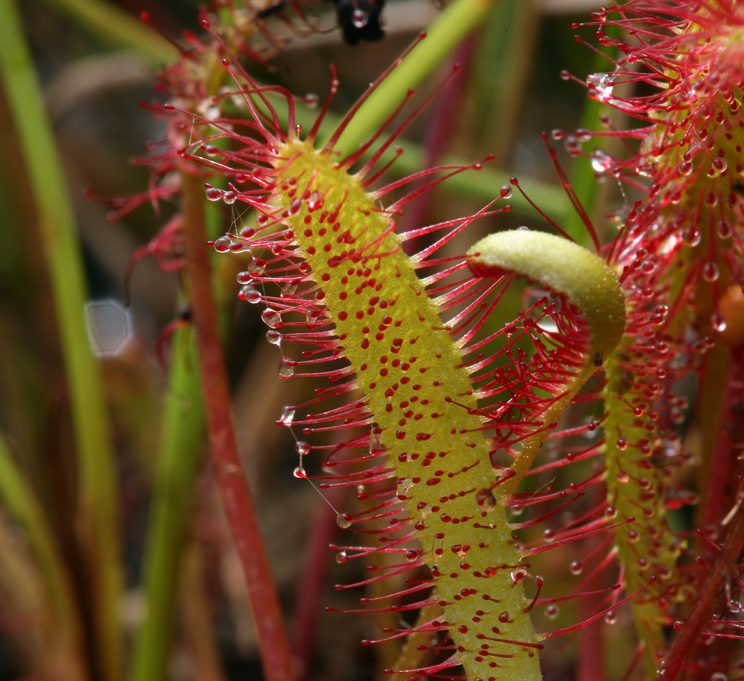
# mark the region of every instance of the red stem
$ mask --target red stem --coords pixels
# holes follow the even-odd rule
[[[321,602],[325,594],[327,578],[330,571],[330,560],[332,555],[328,548],[339,531],[335,510],[318,498],[318,505],[313,517],[310,535],[302,563],[303,567],[297,588],[296,604],[293,619],[293,649],[300,666],[299,677],[300,681],[305,681],[310,678],[318,633],[318,617],[321,611]],[[328,501],[336,507],[340,506],[347,488],[339,488],[324,492]]]
[[[201,177],[182,171],[182,213],[188,272],[191,284],[191,304],[196,333],[205,409],[214,468],[225,512],[244,573],[266,681],[292,681],[294,677],[291,654],[276,590],[274,585],[246,479],[238,454],[232,421],[229,390],[213,294],[205,222],[203,189]]]
[[[744,438],[743,430],[740,417],[742,389],[744,382],[744,348],[739,347],[732,350],[730,357],[723,403],[723,411],[710,478],[707,488],[703,522],[703,529],[707,532],[709,527],[717,527],[728,509],[733,503],[738,484],[736,472],[738,473],[737,459],[740,452],[737,447]]]
[[[674,681],[682,669],[695,642],[705,626],[710,620],[718,604],[727,581],[735,579],[738,572],[738,563],[744,548],[744,509],[740,508],[736,513],[732,521],[722,549],[715,562],[712,571],[702,586],[691,612],[681,629],[664,661],[664,665],[657,678],[667,681]]]
[[[605,664],[605,628],[602,622],[596,622],[579,630],[578,635],[578,647],[579,651],[576,674],[577,681],[606,681]],[[588,619],[601,608],[601,604],[604,596],[601,594],[580,598],[579,609],[581,621]],[[602,571],[584,584],[584,589],[602,589],[608,586],[606,573]],[[591,552],[606,540],[594,537],[582,543],[581,551]],[[592,493],[594,504],[600,505],[606,500],[607,492],[605,487],[601,486]]]

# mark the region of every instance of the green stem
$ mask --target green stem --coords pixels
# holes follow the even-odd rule
[[[591,158],[581,155],[573,160],[569,181],[583,207],[591,219],[595,216],[600,192],[600,186],[596,178]],[[601,116],[610,112],[610,106],[593,98],[587,98],[583,109],[580,128],[587,130],[599,130]],[[580,244],[588,247],[591,242],[590,236],[583,221],[577,211],[568,211],[563,227],[567,234],[573,238]],[[600,54],[596,54],[592,64],[592,72],[600,72],[607,68],[608,59]],[[609,23],[604,29],[607,35],[614,38],[619,37],[619,30]],[[607,145],[607,138],[600,138],[594,144],[595,148],[604,149]]]
[[[198,361],[195,350],[191,329],[177,332],[174,338],[173,350],[154,485],[152,518],[149,525],[144,574],[147,609],[146,618],[136,637],[130,676],[130,681],[154,681],[165,678],[172,634],[173,606],[176,594],[179,570],[192,502],[192,493],[199,462],[204,431],[204,416],[200,382],[196,369]]]
[[[104,42],[114,48],[134,47],[156,67],[172,62],[177,55],[176,49],[162,37],[152,30],[139,19],[114,4],[100,0],[46,0],[47,4],[65,13],[90,32],[96,39]]]
[[[121,679],[123,655],[119,618],[122,577],[120,564],[119,523],[116,480],[105,393],[100,368],[91,352],[85,326],[84,305],[88,298],[80,250],[75,229],[75,220],[50,124],[16,7],[12,0],[0,0],[0,71],[33,190],[39,221],[39,237],[49,269],[70,394],[78,457],[79,491],[78,530],[92,596],[98,658],[101,662],[101,676],[109,681]]]
[[[426,77],[462,39],[467,33],[480,23],[493,4],[493,0],[459,0],[451,5],[457,9],[454,26],[461,34],[456,37],[451,24],[441,24],[449,14],[445,13],[429,30],[428,37],[404,63],[395,72],[401,83],[393,91],[391,86],[384,84],[379,89],[383,94],[375,94],[356,116],[341,139],[339,149],[349,147],[347,136],[363,139],[379,126],[369,117],[362,126],[360,115],[374,106],[380,106],[384,99],[389,100],[388,105],[374,120],[384,120],[403,97],[408,88]],[[172,46],[126,12],[102,0],[45,0],[63,9],[94,35],[104,39],[114,47],[133,47],[155,64],[172,61],[176,54]],[[493,199],[494,188],[507,183],[510,176],[503,171],[484,169],[480,172],[455,176],[443,184],[443,191],[457,195],[485,201]],[[558,187],[536,181],[520,180],[521,187],[538,203],[552,219],[561,222],[572,212],[565,193]],[[419,170],[425,153],[421,146],[404,140],[395,143],[404,149],[404,153],[390,171],[397,176],[405,176]],[[297,120],[306,130],[311,128],[317,113],[297,102]],[[327,112],[321,130],[321,136],[329,136],[338,126],[342,118]],[[523,213],[534,214],[534,210],[518,193],[509,200],[514,210]],[[453,156],[443,159],[443,164],[466,164],[463,159]],[[438,60],[434,66],[428,67],[429,52],[438,53],[446,47],[446,51],[434,55]],[[286,115],[280,105],[276,107],[281,121],[286,123]],[[405,65],[412,61],[420,62],[415,69]],[[392,74],[385,83],[393,80]]]
[[[426,37],[385,79],[358,110],[333,148],[345,156],[357,150],[361,143],[374,133],[404,99],[410,88],[415,88],[434,72],[467,35],[481,24],[495,0],[453,0],[427,30]]]
[[[37,661],[44,666],[48,664],[64,673],[58,678],[70,681],[81,681],[88,676],[83,664],[83,646],[82,627],[74,596],[69,574],[55,544],[49,525],[36,495],[16,465],[4,440],[0,435],[0,495],[5,509],[22,529],[41,572],[52,619],[53,635],[50,639],[48,648],[44,653],[47,659]]]

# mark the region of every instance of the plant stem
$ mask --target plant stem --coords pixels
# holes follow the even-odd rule
[[[335,508],[341,507],[346,490],[340,488],[325,491],[327,503],[319,503],[316,508],[302,562],[303,567],[297,584],[293,622],[293,651],[299,663],[298,677],[302,681],[308,681],[311,677],[313,659],[316,653],[318,632],[317,622],[327,578],[330,571],[330,555],[328,547],[338,532]]]
[[[580,155],[572,160],[569,181],[579,201],[591,219],[597,214],[596,210],[600,194],[600,185],[598,181],[590,157]],[[585,102],[582,115],[580,128],[593,131],[599,129],[601,116],[610,112],[610,107],[597,99],[588,97]],[[567,214],[563,227],[566,232],[579,243],[590,249],[591,239],[579,213],[572,209]],[[608,58],[598,53],[593,57],[592,70],[596,72],[604,70],[609,62]],[[619,38],[619,28],[609,24],[605,29],[608,36],[614,38]],[[594,141],[595,148],[604,149],[608,146],[607,138],[597,137]],[[610,56],[615,56],[616,48],[610,51]]]
[[[91,352],[86,332],[84,305],[88,297],[72,207],[69,200],[60,161],[29,51],[24,39],[20,19],[13,0],[0,0],[0,70],[31,182],[39,218],[39,237],[49,269],[70,394],[78,457],[79,495],[77,518],[78,533],[92,595],[95,636],[101,677],[110,681],[118,681],[122,676],[123,656],[119,616],[122,579],[120,563],[119,522],[116,479],[105,393],[99,366]]]
[[[202,547],[198,542],[192,541],[183,551],[182,564],[179,577],[180,602],[183,613],[183,625],[192,655],[194,676],[201,681],[227,681],[212,628],[211,616],[212,604],[205,586],[204,574],[205,570]]]
[[[717,607],[727,581],[734,581],[739,570],[738,565],[744,546],[744,509],[739,508],[730,524],[730,528],[720,552],[709,575],[699,591],[690,613],[665,658],[663,667],[656,678],[665,681],[674,681],[682,669],[695,642]]]
[[[18,469],[4,440],[0,436],[0,496],[4,507],[23,530],[43,577],[45,590],[55,634],[50,638],[44,661],[38,660],[41,664],[64,672],[58,679],[66,681],[82,681],[88,677],[83,662],[83,640],[80,616],[74,597],[70,577],[52,536],[47,520],[34,492]]]
[[[705,488],[705,502],[702,509],[702,528],[705,533],[710,528],[717,528],[726,513],[726,505],[731,504],[736,493],[737,459],[741,447],[742,429],[740,418],[742,381],[744,380],[744,348],[733,348],[729,354],[724,348],[716,348],[714,357],[709,357],[707,366],[715,378],[723,379],[716,385],[706,379],[703,385],[703,395],[709,398],[714,406],[718,406],[718,413],[710,416],[717,417],[713,422],[716,427],[716,439],[709,475]],[[719,358],[718,362],[726,373],[715,371],[717,367],[712,363]],[[714,396],[712,388],[719,388]]]
[[[165,678],[171,640],[173,606],[177,589],[178,576],[191,506],[193,486],[201,455],[201,444],[204,432],[204,416],[199,377],[195,369],[197,362],[192,330],[176,331],[164,411],[160,446],[157,459],[151,519],[148,530],[144,575],[147,609],[146,618],[136,638],[130,675],[131,681],[152,681]]]
[[[169,63],[178,55],[176,49],[162,37],[130,13],[111,3],[100,0],[46,0],[47,4],[62,11],[75,20],[96,38],[115,48],[134,47],[156,67]]]
[[[372,135],[404,99],[409,89],[416,87],[435,71],[445,59],[469,33],[480,25],[495,0],[453,0],[427,30],[427,36],[385,79],[358,110],[334,148],[344,156],[356,151],[362,142]]]
[[[130,15],[104,0],[45,0],[50,4],[58,6],[77,19],[94,35],[117,47],[132,47],[155,64],[171,62],[176,53],[172,46]],[[396,106],[409,87],[426,77],[447,55],[466,34],[481,22],[495,0],[459,0],[458,21],[457,25],[462,34],[450,45],[452,26],[442,25],[445,14],[430,29],[427,40],[416,48],[415,59],[422,62],[413,74],[411,82],[398,87],[399,92],[390,92],[386,83],[384,99],[390,98],[389,105]],[[506,184],[509,178],[508,172],[484,169],[480,172],[454,176],[441,187],[447,193],[483,200],[491,200],[495,192],[494,188]],[[571,211],[566,195],[559,187],[535,181],[519,180],[525,192],[538,202],[543,210],[553,219],[562,222]],[[402,177],[420,170],[426,153],[422,146],[399,139],[396,144],[404,149],[404,153],[391,169],[392,174]],[[297,120],[306,130],[311,128],[317,113],[297,102]],[[329,136],[342,119],[328,112],[321,128],[321,135]],[[509,201],[516,211],[533,214],[533,210],[520,194],[515,194]],[[426,44],[433,53],[448,48],[437,56],[438,61],[430,69],[422,50]],[[362,128],[353,137],[362,139],[379,125],[368,119]],[[339,142],[348,147],[347,136],[357,129],[359,114],[354,119]],[[395,73],[402,72],[398,77],[404,79],[411,68],[405,65],[412,60],[413,54]],[[443,159],[443,164],[464,164],[465,160],[449,155]],[[375,94],[362,109],[371,109],[372,99],[379,107],[383,96]],[[383,120],[391,111],[388,105],[374,120]],[[280,105],[277,112],[281,121],[286,123],[286,115]],[[435,50],[434,39],[440,40],[440,48]],[[467,16],[467,9],[475,8],[473,15]],[[440,33],[448,39],[442,44]]]
[[[228,384],[217,321],[206,241],[203,188],[200,177],[182,172],[182,210],[193,316],[196,330],[200,369],[209,437],[216,477],[226,515],[244,572],[259,642],[264,672],[268,681],[290,681],[294,676],[289,645],[282,620],[282,615],[255,515],[248,485],[239,459],[232,421]]]

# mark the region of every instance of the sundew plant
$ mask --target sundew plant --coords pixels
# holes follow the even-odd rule
[[[0,583],[14,668],[40,679],[130,681],[243,678],[224,662],[246,621],[263,676],[271,681],[322,678],[525,680],[744,679],[741,561],[744,548],[742,394],[744,367],[742,104],[744,5],[732,0],[629,0],[599,9],[572,27],[594,69],[584,78],[556,64],[555,79],[585,96],[583,127],[536,135],[535,145],[556,188],[494,170],[505,162],[502,142],[474,159],[443,158],[470,89],[472,138],[489,116],[508,129],[509,86],[493,97],[475,75],[485,58],[507,65],[536,10],[530,3],[452,0],[343,114],[336,102],[347,95],[337,66],[315,57],[330,85],[327,95],[296,93],[287,55],[305,40],[325,39],[340,23],[344,40],[369,58],[384,44],[378,3],[339,0],[324,10],[299,2],[259,3],[225,0],[198,10],[198,27],[171,38],[155,3],[136,20],[102,1],[56,1],[101,39],[136,47],[161,62],[154,99],[140,104],[162,133],[134,163],[149,169],[147,189],[114,198],[95,186],[85,193],[93,206],[108,205],[111,224],[153,209],[162,224],[122,270],[127,299],[148,256],[179,279],[178,308],[147,350],[130,339],[108,352],[86,293],[84,271],[53,137],[14,3],[0,0],[0,67],[16,152],[22,156],[60,336],[58,348],[66,376],[57,424],[43,445],[8,419],[0,446],[1,547]],[[142,364],[148,355],[161,390],[123,388],[116,370]],[[290,535],[291,584],[287,589],[270,549],[280,535]],[[453,185],[461,197],[481,201],[466,217],[454,217],[439,199]],[[266,492],[256,451],[269,450],[282,485]],[[147,496],[147,523],[133,530],[127,508]],[[299,512],[283,516],[284,494],[307,492]],[[255,461],[241,452],[243,423],[253,432]],[[229,372],[251,353],[243,391]],[[240,341],[230,340],[231,319],[253,329]],[[154,437],[142,432],[150,409],[161,418]],[[207,436],[210,465],[200,465],[201,441]],[[232,629],[230,643],[215,643],[219,627]],[[422,147],[409,141],[425,119]],[[511,43],[494,25],[516,31]],[[280,518],[271,531],[263,514]],[[226,602],[233,615],[217,620]]]

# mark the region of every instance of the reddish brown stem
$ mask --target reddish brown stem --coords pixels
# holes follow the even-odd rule
[[[606,648],[605,643],[605,628],[602,622],[596,622],[579,630],[577,643],[579,652],[577,663],[576,675],[577,681],[606,681],[605,665],[604,664]],[[588,619],[602,608],[603,595],[598,594],[581,598],[579,606],[582,620]],[[606,574],[603,571],[585,583],[584,588],[588,590],[605,588],[609,586]],[[583,542],[581,548],[588,553],[600,545],[603,540],[597,536]],[[603,485],[594,491],[593,495],[595,504],[600,505],[607,496],[607,488]]]
[[[738,565],[744,546],[744,509],[739,507],[730,524],[729,531],[711,572],[702,586],[691,612],[665,658],[664,665],[657,678],[667,681],[674,681],[682,669],[695,642],[715,611],[727,582],[735,579],[739,570]]]
[[[298,583],[295,609],[293,619],[293,647],[300,669],[298,674],[300,681],[309,680],[318,634],[318,616],[321,611],[321,600],[325,592],[326,579],[330,570],[330,560],[331,554],[328,547],[338,532],[336,511],[318,498],[319,504],[314,516],[303,563],[303,569]],[[345,487],[326,491],[327,500],[337,509],[343,500]]]
[[[182,203],[183,229],[187,255],[187,264],[191,287],[191,307],[195,325],[206,416],[213,463],[224,509],[244,572],[266,681],[291,681],[294,677],[291,654],[277,595],[254,511],[250,493],[238,454],[231,414],[230,398],[213,294],[205,223],[203,187],[200,177],[182,171]]]
[[[732,350],[727,373],[722,415],[710,478],[707,488],[703,529],[707,532],[709,528],[718,526],[733,501],[737,487],[737,475],[741,468],[737,462],[744,429],[741,422],[742,396],[742,386],[744,382],[744,348],[739,347]]]

